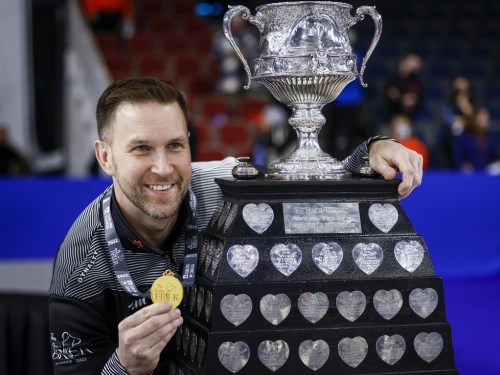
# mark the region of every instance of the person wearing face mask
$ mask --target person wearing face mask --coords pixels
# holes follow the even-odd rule
[[[401,113],[406,114],[414,122],[422,109],[423,101],[423,86],[419,76],[422,68],[422,61],[419,55],[413,53],[409,53],[401,58],[398,64],[397,72],[388,79],[385,89],[386,114],[389,121],[395,115]]]
[[[413,134],[413,125],[411,120],[409,116],[404,114],[397,114],[392,117],[391,122],[391,137],[406,147],[415,151],[421,155],[423,159],[423,169],[426,170],[429,166],[429,152],[427,147],[422,140]]]

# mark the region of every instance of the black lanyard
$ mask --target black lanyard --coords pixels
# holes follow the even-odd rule
[[[114,272],[117,279],[125,291],[136,297],[149,297],[149,291],[146,295],[140,292],[131,277],[126,262],[124,254],[124,250],[115,228],[111,213],[111,198],[112,190],[110,187],[105,194],[103,199],[102,206],[105,234],[108,249],[113,265]],[[191,286],[194,284],[196,272],[197,254],[198,241],[197,236],[198,232],[196,206],[196,198],[190,187],[189,192],[190,215],[185,234],[185,254],[183,267],[182,280],[183,286]]]

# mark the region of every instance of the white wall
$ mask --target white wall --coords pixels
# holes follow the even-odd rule
[[[109,72],[95,44],[93,37],[81,13],[76,0],[70,0],[68,4],[67,50],[65,52],[65,86],[64,105],[65,113],[64,120],[65,142],[65,153],[67,161],[67,173],[74,176],[85,175],[88,171],[89,164],[94,159],[93,142],[97,137],[95,114],[95,109],[98,98],[111,81]]]
[[[33,86],[30,50],[30,28],[30,0],[0,0],[0,117],[0,121],[6,124],[9,130],[11,140],[20,151],[27,155],[33,154],[35,145],[32,131],[33,115]]]

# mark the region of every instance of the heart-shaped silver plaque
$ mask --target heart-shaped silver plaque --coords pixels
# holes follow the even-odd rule
[[[210,320],[212,310],[213,296],[212,292],[209,290],[206,291],[205,304],[205,310],[204,308],[205,313],[205,317],[207,322],[211,321]]]
[[[220,306],[221,311],[225,318],[231,323],[235,326],[239,326],[241,324],[250,316],[252,309],[252,301],[250,297],[246,294],[242,294],[236,295],[230,294],[225,296],[221,299]]]
[[[274,213],[272,209],[269,205],[265,203],[255,204],[251,203],[244,206],[242,212],[243,218],[247,225],[258,234],[262,234],[263,232],[267,230],[272,223],[274,219]]]
[[[314,324],[320,320],[325,315],[329,308],[329,301],[328,297],[325,293],[321,292],[313,293],[309,292],[305,292],[299,297],[298,302],[298,308],[301,314],[309,321]]]
[[[420,265],[424,257],[424,250],[422,246],[418,241],[413,240],[408,242],[404,241],[398,242],[395,247],[394,252],[396,259],[401,266],[405,269],[410,272],[414,272]]]
[[[380,265],[383,259],[383,250],[378,244],[374,243],[360,243],[354,246],[352,253],[353,257],[356,264],[362,271],[368,275],[372,274]]]
[[[250,350],[248,346],[245,342],[239,341],[235,343],[229,342],[225,342],[220,345],[218,351],[218,357],[221,364],[227,369],[233,373],[240,371],[247,363],[249,359],[250,355]]]
[[[187,356],[189,349],[189,340],[191,335],[191,331],[190,330],[187,326],[183,326],[183,327],[182,347],[184,355]]]
[[[406,349],[406,344],[404,338],[400,335],[396,334],[392,336],[386,335],[379,337],[376,343],[376,351],[380,358],[389,365],[393,365],[399,361],[403,355]]]
[[[424,290],[417,288],[410,293],[409,298],[409,304],[412,309],[416,314],[425,319],[434,311],[437,306],[438,302],[438,295],[436,291],[431,288],[427,288]]]
[[[378,290],[375,294],[373,298],[373,303],[376,310],[381,316],[387,320],[392,319],[400,310],[403,304],[403,300],[402,295],[398,290],[394,289],[389,291],[383,290]]]
[[[289,349],[288,345],[285,341],[281,340],[272,341],[270,340],[266,340],[261,343],[258,348],[258,356],[261,362],[268,368],[272,371],[275,371],[282,367],[287,360],[289,356]]]
[[[210,226],[215,226],[221,213],[225,203],[224,200],[220,200],[210,220],[209,225]]]
[[[310,340],[306,340],[300,344],[299,349],[299,356],[304,365],[311,369],[311,370],[316,371],[324,365],[328,359],[330,354],[330,350],[328,344],[323,340],[318,340],[314,341]]]
[[[441,352],[443,348],[443,338],[439,333],[435,332],[429,333],[421,332],[415,337],[414,342],[414,346],[415,350],[420,357],[424,360],[429,363],[433,361]]]
[[[189,352],[191,361],[194,362],[196,355],[198,344],[198,335],[194,332],[191,333],[190,347]]]
[[[389,232],[393,228],[396,223],[398,219],[398,212],[396,208],[391,204],[383,204],[377,203],[373,204],[369,207],[368,214],[371,221],[379,230],[385,233]]]
[[[217,223],[217,229],[221,229],[228,216],[232,206],[232,202],[228,201],[226,201],[219,217]]]
[[[353,291],[352,293],[344,291],[337,296],[336,301],[336,305],[339,312],[343,317],[352,322],[353,322],[361,316],[364,311],[366,307],[366,297],[363,292],[359,291]]]
[[[216,246],[214,251],[214,255],[211,266],[211,273],[213,276],[218,266],[223,253],[224,247],[224,242],[220,241],[216,241]]]
[[[200,316],[203,309],[205,296],[205,290],[200,284],[200,286],[197,293],[197,299],[196,303],[197,309],[197,317],[199,317]]]
[[[338,268],[342,261],[343,257],[343,251],[341,247],[335,242],[331,242],[329,243],[319,243],[314,246],[312,250],[312,257],[314,262],[318,268],[328,275],[330,275]]]
[[[207,275],[210,268],[215,254],[216,244],[216,240],[212,239],[208,241],[205,263],[205,272]]]
[[[197,357],[199,367],[202,367],[203,365],[205,354],[206,345],[205,341],[201,336],[199,339]]]
[[[223,232],[226,233],[229,228],[233,222],[237,215],[238,211],[238,204],[235,203],[231,208],[227,218],[224,224]]]
[[[196,299],[198,287],[199,286],[195,285],[189,288],[189,301],[188,303],[189,311],[193,313],[194,309],[196,303]]]
[[[183,327],[183,326],[178,327],[175,334],[175,339],[176,349],[180,351],[180,350],[182,347],[182,346]]]
[[[208,243],[209,242],[207,237],[202,235],[201,237],[200,235],[200,241],[198,253],[198,268],[200,271],[204,269],[204,266],[206,258],[207,253]]]
[[[230,267],[240,276],[245,277],[249,275],[256,267],[259,261],[259,253],[257,249],[252,245],[233,245],[228,249],[227,256],[227,260]]]
[[[279,294],[275,295],[269,294],[261,298],[260,305],[260,310],[265,319],[275,326],[279,324],[287,317],[290,312],[291,308],[291,302],[288,296],[284,294]]]
[[[287,244],[277,244],[273,246],[270,252],[271,260],[277,270],[286,276],[288,276],[294,272],[298,268],[302,261],[302,253],[300,249],[297,245],[291,243]]]
[[[365,339],[360,336],[358,336],[351,339],[347,337],[341,340],[338,345],[338,351],[339,355],[344,362],[353,368],[356,368],[365,358],[367,354],[368,350],[368,345]]]

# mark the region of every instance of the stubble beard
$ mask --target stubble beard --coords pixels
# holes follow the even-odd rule
[[[148,216],[156,220],[165,220],[170,219],[176,216],[180,208],[182,202],[187,192],[189,182],[180,177],[176,183],[179,188],[175,197],[171,197],[152,201],[150,197],[146,194],[145,189],[149,189],[142,182],[134,183],[122,176],[117,179],[121,190],[130,202]]]

